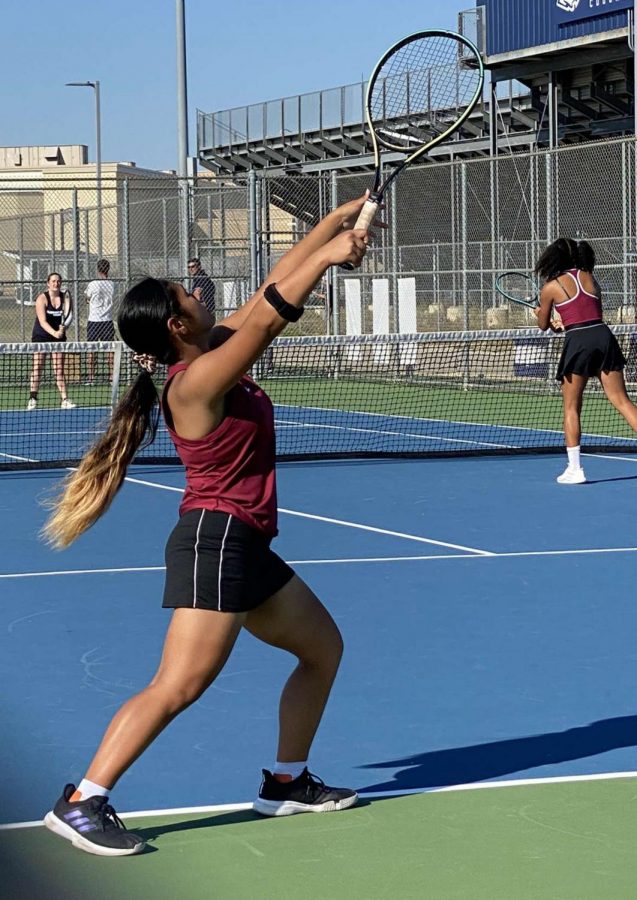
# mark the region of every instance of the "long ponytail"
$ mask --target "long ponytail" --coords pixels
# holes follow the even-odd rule
[[[150,371],[143,369],[118,404],[105,432],[83,457],[78,468],[64,479],[61,491],[57,498],[47,504],[53,511],[42,530],[42,538],[57,549],[65,548],[94,524],[109,507],[123,482],[129,465],[138,450],[153,441],[158,427],[158,395]],[[123,299],[118,318],[118,326],[125,343],[139,354],[148,354],[161,363],[168,364],[176,361],[175,351],[170,341],[167,323],[171,316],[179,314],[179,306],[174,288],[168,282],[147,278],[131,288]]]
[[[46,542],[57,549],[66,548],[97,521],[108,509],[124,480],[127,468],[138,450],[153,441],[158,425],[157,393],[151,375],[142,371],[116,408],[105,432],[83,457],[78,468],[64,479],[59,496],[49,504],[52,514],[42,530],[42,535]]]

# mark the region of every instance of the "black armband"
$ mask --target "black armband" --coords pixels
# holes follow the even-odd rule
[[[296,307],[286,301],[281,295],[277,289],[275,284],[269,284],[264,291],[264,296],[267,301],[276,311],[280,316],[289,322],[296,322],[302,315],[304,311],[303,307]]]

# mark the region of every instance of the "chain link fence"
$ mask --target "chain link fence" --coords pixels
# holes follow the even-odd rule
[[[525,309],[496,298],[493,287],[496,274],[508,270],[531,271],[541,249],[560,234],[588,239],[598,257],[597,276],[603,288],[606,318],[613,324],[637,321],[637,248],[635,240],[635,140],[627,139],[418,167],[403,174],[386,200],[386,228],[378,228],[361,270],[351,273],[332,268],[309,298],[306,315],[285,333],[305,334],[455,331],[524,327],[534,322]],[[370,183],[370,174],[336,171],[311,175],[251,172],[235,177],[201,177],[181,186],[175,176],[104,179],[100,205],[94,188],[48,176],[37,180],[0,181],[0,341],[28,341],[35,317],[34,303],[51,271],[59,272],[75,300],[75,316],[69,338],[84,339],[88,308],[83,295],[101,257],[109,259],[117,300],[144,274],[188,283],[187,258],[196,255],[215,284],[218,319],[245,301],[278,259],[336,204],[361,194]]]

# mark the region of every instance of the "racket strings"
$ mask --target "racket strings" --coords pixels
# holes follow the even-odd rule
[[[500,276],[498,280],[498,290],[505,296],[512,299],[534,305],[537,301],[538,293],[538,288],[535,280],[531,277],[522,273],[511,272]]]
[[[369,110],[372,121],[378,123],[376,130],[383,142],[402,149],[415,149],[446,129],[456,121],[459,112],[472,102],[481,82],[480,69],[470,67],[461,60],[460,50],[465,48],[455,38],[443,36],[416,39],[406,44],[389,57],[378,71],[369,96]]]

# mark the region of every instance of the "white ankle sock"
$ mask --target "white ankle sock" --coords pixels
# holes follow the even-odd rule
[[[90,797],[97,796],[109,796],[109,789],[103,787],[86,779],[82,779],[78,786],[74,795],[73,794],[74,799],[80,799],[84,800]],[[80,794],[80,798],[77,798],[76,794]]]
[[[307,761],[289,762],[281,762],[277,761],[271,772],[275,775],[289,775],[293,779],[298,778],[307,766]]]
[[[581,468],[580,451],[580,445],[572,447],[567,447],[568,463],[571,468],[577,469]]]

